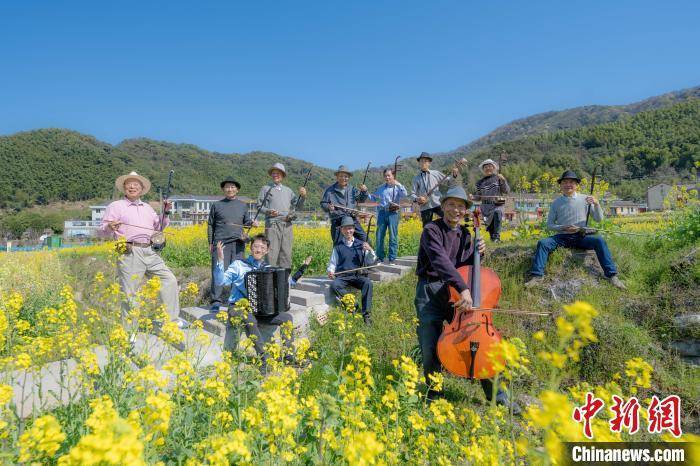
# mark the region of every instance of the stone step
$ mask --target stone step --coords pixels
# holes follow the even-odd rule
[[[397,258],[394,262],[398,265],[413,267],[414,269],[417,263],[417,259]]]
[[[225,332],[225,324],[218,320],[216,316],[216,313],[204,308],[196,307],[190,307],[188,308],[184,308],[180,310],[180,317],[190,322],[194,322],[196,320],[201,320],[203,324],[203,328],[208,332],[223,337]]]
[[[395,265],[384,264],[376,267],[373,269],[382,272],[401,274],[402,273],[404,269],[400,267]]]
[[[399,274],[376,270],[375,270],[368,274],[369,278],[374,282],[385,282],[392,281],[396,280],[400,278]]]
[[[290,291],[293,290],[306,291],[316,293],[320,293],[318,294],[325,293],[326,288],[328,287],[317,283],[302,281],[294,286]]]
[[[323,304],[326,303],[326,298],[325,294],[313,293],[313,292],[298,290],[290,290],[290,303],[298,304],[307,307],[319,304]]]

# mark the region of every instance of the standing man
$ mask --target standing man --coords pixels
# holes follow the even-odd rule
[[[476,184],[476,193],[474,200],[481,200],[481,208],[489,234],[491,240],[495,242],[500,242],[500,234],[502,221],[505,210],[505,199],[500,197],[509,193],[510,189],[506,179],[502,174],[498,173],[499,167],[497,163],[491,159],[486,159],[478,166],[484,175]]]
[[[532,287],[542,282],[545,268],[549,254],[559,247],[574,248],[589,250],[593,249],[604,272],[605,277],[609,279],[612,285],[621,289],[626,289],[625,285],[617,276],[617,269],[604,239],[598,235],[585,235],[585,228],[589,210],[594,219],[599,222],[603,220],[603,211],[598,201],[594,196],[576,193],[581,180],[572,170],[566,170],[558,180],[562,195],[553,201],[548,214],[547,227],[557,233],[552,236],[538,241],[533,263],[530,272],[531,278],[525,283],[525,287]]]
[[[185,327],[187,322],[179,318],[179,292],[176,278],[160,256],[152,249],[150,236],[161,229],[161,221],[164,228],[169,222],[168,214],[172,204],[166,200],[164,207],[164,214],[161,219],[152,207],[140,199],[152,188],[149,180],[135,172],[116,178],[115,185],[116,189],[125,195],[124,199],[118,200],[109,204],[102,219],[101,229],[102,233],[126,240],[126,252],[117,259],[117,268],[121,287],[130,303],[134,298],[144,276],[158,276],[161,282],[160,295],[170,319],[178,322],[179,327]]]
[[[387,229],[389,229],[389,247],[388,258],[390,265],[396,259],[398,251],[398,226],[400,218],[400,201],[407,196],[407,191],[405,187],[395,179],[395,174],[393,169],[388,168],[383,171],[385,182],[369,197],[373,200],[378,202],[377,211],[377,232],[376,237],[377,253],[379,262],[383,262],[385,257],[384,244]]]
[[[462,187],[456,186],[449,189],[442,200],[443,217],[425,226],[421,235],[416,272],[418,279],[416,290],[415,305],[419,323],[417,333],[423,359],[423,366],[426,383],[430,383],[430,374],[441,371],[441,364],[437,355],[437,344],[443,329],[443,322],[452,320],[455,311],[468,310],[472,308],[472,298],[470,289],[456,268],[473,263],[474,245],[467,227],[460,224],[467,214],[471,203]],[[489,379],[482,379],[481,384],[487,399],[491,400],[493,393],[493,382]],[[449,286],[454,287],[460,294],[460,300],[452,307],[449,303]],[[499,389],[496,395],[496,403],[501,404],[508,404],[507,394]],[[483,254],[485,250],[485,241],[481,238],[476,248],[478,254]],[[428,397],[432,399],[441,396],[440,392],[429,390]],[[514,406],[514,411],[519,412],[518,408]]]
[[[434,214],[440,217],[443,215],[440,205],[441,192],[437,186],[448,176],[436,170],[429,170],[433,159],[427,152],[422,152],[417,159],[420,167],[419,173],[413,178],[412,187],[411,199],[420,206],[420,213],[423,226],[432,220]],[[455,180],[460,172],[456,167],[452,171],[452,176]],[[432,193],[428,194],[432,189]]]
[[[324,193],[320,204],[323,210],[328,212],[331,224],[330,229],[331,236],[334,246],[339,240],[341,235],[339,227],[343,218],[348,216],[354,219],[354,236],[363,242],[367,241],[367,236],[359,222],[356,213],[342,209],[344,207],[351,209],[356,209],[356,202],[363,202],[368,199],[368,194],[366,185],[362,184],[359,189],[349,184],[349,179],[354,175],[342,164],[335,173],[336,178],[336,182],[327,188]]]
[[[329,278],[333,280],[330,289],[339,298],[345,295],[348,287],[361,289],[362,301],[361,313],[365,324],[371,325],[371,315],[373,284],[367,275],[367,270],[360,270],[336,276],[336,273],[371,265],[376,261],[376,255],[368,243],[358,239],[354,236],[355,222],[350,216],[344,216],[341,221],[340,227],[341,237],[338,243],[334,246],[327,270]]]
[[[305,187],[300,187],[298,196],[288,187],[282,184],[286,174],[285,166],[281,163],[276,163],[267,171],[271,178],[271,182],[261,188],[258,198],[258,205],[265,216],[265,235],[270,242],[267,260],[270,266],[284,268],[290,271],[292,266],[292,253],[293,231],[292,222],[289,217],[293,206],[302,207],[306,196],[306,191]]]
[[[218,310],[223,302],[222,294],[223,288],[216,285],[214,277],[218,256],[215,244],[223,244],[223,264],[226,269],[235,259],[242,259],[245,251],[245,236],[243,232],[243,227],[251,224],[257,227],[257,221],[253,222],[247,204],[238,199],[237,195],[241,187],[239,182],[229,177],[221,182],[220,186],[226,198],[212,204],[209,215],[207,232],[208,236],[209,250],[211,257],[211,268],[212,276],[210,292],[211,296],[211,310]]]

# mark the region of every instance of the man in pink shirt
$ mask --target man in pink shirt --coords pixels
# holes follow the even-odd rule
[[[127,252],[118,258],[117,268],[121,286],[130,301],[137,292],[144,275],[160,277],[161,283],[160,295],[170,319],[177,322],[180,327],[186,326],[186,321],[179,319],[179,292],[176,278],[160,256],[151,248],[150,236],[160,230],[161,220],[166,227],[170,221],[166,214],[161,218],[148,203],[142,201],[141,197],[150,190],[151,182],[134,171],[126,175],[118,177],[115,183],[116,189],[125,194],[125,198],[110,203],[102,219],[101,231],[115,238],[125,238],[127,245]],[[167,215],[171,205],[167,200],[164,207]]]

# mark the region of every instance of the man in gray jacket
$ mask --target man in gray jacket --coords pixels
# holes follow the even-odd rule
[[[258,198],[258,205],[265,216],[265,235],[270,242],[267,257],[268,264],[273,267],[279,267],[292,270],[292,253],[293,231],[290,214],[303,206],[306,195],[306,190],[303,186],[299,188],[299,194],[295,195],[293,191],[282,183],[287,174],[283,163],[276,163],[267,171],[271,178],[271,182],[261,188]]]
[[[411,199],[420,206],[420,213],[423,226],[432,220],[434,214],[441,218],[443,214],[440,205],[441,194],[438,185],[448,176],[437,170],[429,170],[433,159],[427,152],[422,152],[417,159],[420,167],[420,172],[413,178],[412,185]],[[456,179],[459,174],[458,169],[454,168],[452,172],[452,178]]]
[[[354,175],[342,164],[335,173],[336,178],[336,182],[327,188],[324,193],[320,204],[323,210],[328,212],[331,224],[330,231],[332,240],[334,245],[338,242],[341,236],[340,225],[344,216],[351,216],[354,220],[354,236],[361,241],[367,241],[367,235],[358,221],[356,211],[357,207],[356,203],[366,201],[369,196],[366,185],[362,185],[358,188],[349,184],[349,179]]]
[[[542,282],[546,263],[550,254],[559,247],[594,250],[606,278],[608,278],[613,286],[624,290],[626,285],[617,277],[617,269],[606,242],[600,235],[586,233],[588,212],[598,222],[603,221],[603,211],[597,199],[591,195],[579,194],[577,190],[581,181],[579,177],[571,170],[566,170],[558,180],[562,195],[553,201],[548,214],[547,227],[556,233],[552,236],[538,241],[537,247],[530,272],[531,277],[525,284],[526,288],[532,287]]]

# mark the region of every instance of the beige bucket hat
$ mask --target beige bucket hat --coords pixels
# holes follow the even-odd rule
[[[115,182],[115,186],[118,191],[124,193],[124,183],[128,180],[134,179],[138,181],[142,184],[143,188],[141,195],[145,195],[149,191],[151,187],[151,182],[146,178],[140,175],[137,172],[133,171],[128,174],[118,177]]]

